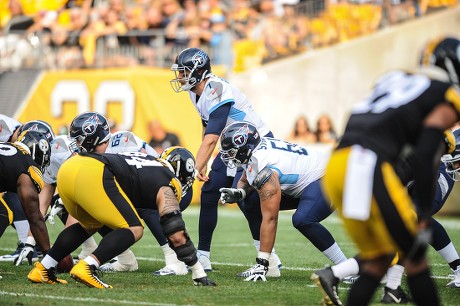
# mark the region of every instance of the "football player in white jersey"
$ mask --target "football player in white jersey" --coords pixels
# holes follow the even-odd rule
[[[308,150],[304,147],[274,138],[262,137],[254,125],[247,122],[234,122],[224,129],[220,137],[220,151],[222,160],[229,168],[244,167],[244,172],[238,183],[236,188],[221,188],[221,202],[226,203],[232,203],[245,198],[252,192],[259,193],[262,221],[260,228],[260,249],[255,265],[241,274],[248,281],[266,280],[266,276],[269,264],[268,260],[275,241],[277,226],[278,214],[280,210],[295,209],[292,219],[293,225],[317,248],[334,263],[340,263],[347,259],[329,232],[320,222],[332,213],[330,203],[325,199],[321,190],[321,179],[324,173],[328,158],[327,154]]]
[[[12,118],[2,114],[0,114],[0,141],[3,142],[14,142],[17,138],[19,130],[20,125],[22,124],[20,122]]]
[[[255,111],[245,95],[236,87],[212,73],[210,59],[204,51],[196,48],[189,48],[180,52],[171,68],[175,73],[176,78],[170,81],[171,86],[175,92],[187,91],[192,102],[201,118],[203,129],[202,143],[197,153],[196,158],[198,174],[198,180],[205,182],[201,190],[199,229],[198,257],[206,271],[212,271],[210,259],[210,249],[212,237],[217,224],[217,209],[220,195],[219,188],[235,186],[242,173],[242,169],[228,169],[218,156],[214,159],[209,174],[207,174],[207,165],[216,146],[221,132],[225,127],[234,122],[244,120],[255,125],[261,134],[265,136],[273,136],[269,129]],[[238,204],[248,221],[256,249],[259,249],[261,215],[257,194],[238,203]],[[281,263],[277,255],[272,251],[271,267],[270,276],[279,276],[279,268]]]

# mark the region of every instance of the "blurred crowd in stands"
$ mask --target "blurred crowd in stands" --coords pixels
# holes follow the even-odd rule
[[[315,48],[326,46],[371,33],[382,27],[424,15],[429,8],[449,7],[457,4],[458,0],[246,0],[45,0],[38,1],[17,0],[1,0],[0,5],[0,70],[28,67],[54,69],[125,66],[141,64],[168,68],[173,60],[172,56],[185,47],[199,47],[206,50],[212,57],[215,64],[221,64],[236,72],[245,70],[269,61]]]

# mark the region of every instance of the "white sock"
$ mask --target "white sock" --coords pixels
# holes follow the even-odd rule
[[[203,277],[207,276],[207,275],[199,261],[198,262],[194,264],[194,265],[190,267],[192,272],[192,279],[202,278]]]
[[[126,250],[117,256],[117,259],[118,263],[128,265],[133,264],[138,261],[137,260],[133,252],[129,249]]]
[[[57,261],[50,256],[48,255],[44,255],[46,256],[42,259],[41,264],[47,269],[48,269],[52,267],[56,267],[58,263]]]
[[[359,272],[359,267],[358,263],[355,258],[350,258],[342,262],[331,267],[333,273],[335,277],[339,278],[339,280],[341,280],[346,277],[354,275],[357,275]]]
[[[257,252],[259,252],[260,248],[260,241],[258,240],[253,240],[254,247],[255,247]],[[271,253],[276,253],[275,248],[273,248]]]
[[[17,231],[18,239],[21,243],[25,243],[28,235],[29,229],[30,229],[29,224],[27,220],[22,220],[20,221],[14,221],[13,223],[16,230]]]
[[[347,259],[343,252],[341,250],[337,243],[334,243],[333,245],[324,251],[322,253],[335,264],[337,264],[346,261]]]
[[[161,248],[164,254],[165,261],[165,265],[167,266],[169,265],[176,264],[178,260],[175,251],[168,245],[170,244],[164,244],[166,245],[162,245]]]
[[[387,274],[387,280],[386,287],[387,287],[394,290],[398,288],[401,284],[402,277],[404,272],[404,267],[400,265],[396,264],[388,269]]]
[[[99,268],[100,265],[99,264],[97,260],[91,256],[87,256],[84,260],[88,265],[93,265],[97,268]]]
[[[81,247],[82,247],[80,254],[79,253],[78,258],[83,259],[87,257],[88,255],[92,254],[97,247],[97,244],[93,236],[90,237],[82,243]]]
[[[209,259],[210,259],[210,251],[207,251],[197,250],[197,255],[198,257],[202,255],[203,255]]]
[[[449,263],[450,263],[460,258],[452,242],[450,242],[447,246],[437,252]]]

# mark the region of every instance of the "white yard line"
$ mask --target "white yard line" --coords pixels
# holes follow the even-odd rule
[[[28,297],[37,298],[61,300],[77,301],[86,302],[106,303],[113,304],[119,304],[140,305],[171,306],[178,305],[176,304],[154,303],[149,302],[135,301],[106,299],[90,298],[68,297],[58,296],[46,295],[42,295],[26,293],[10,292],[4,291],[0,291],[0,296],[5,295],[15,296],[22,297]]]

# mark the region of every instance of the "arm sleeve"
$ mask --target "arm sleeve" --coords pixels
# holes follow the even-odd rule
[[[442,143],[443,137],[443,131],[439,129],[428,127],[423,130],[420,135],[416,148],[416,154],[414,160],[414,165],[413,169],[414,175],[415,185],[414,189],[417,201],[419,205],[421,219],[429,217],[431,206],[433,202],[437,186],[436,182],[438,174],[439,161],[445,147]]]
[[[229,114],[231,106],[231,103],[226,103],[214,110],[210,115],[206,129],[205,134],[205,135],[209,134],[213,134],[220,135],[220,134],[225,127]]]

